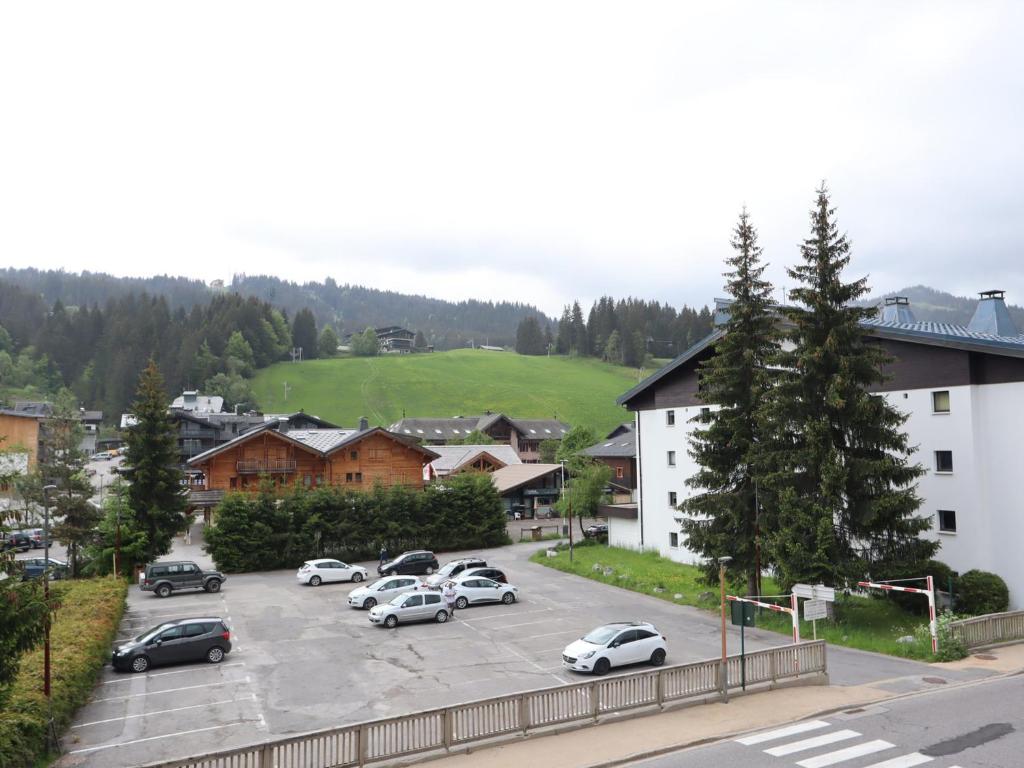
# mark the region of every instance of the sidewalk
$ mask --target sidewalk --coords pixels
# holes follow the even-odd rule
[[[653,715],[624,719],[553,735],[542,735],[503,745],[479,748],[469,753],[454,754],[429,761],[430,768],[476,768],[482,764],[495,768],[593,768],[637,760],[746,732],[775,726],[833,711],[865,706],[906,694],[894,694],[889,680],[871,684],[855,686],[816,686],[796,687],[732,697],[730,702],[691,706]],[[945,669],[983,670],[987,677],[1024,672],[1024,643],[982,651],[959,662],[930,665],[935,677],[920,677],[912,687],[912,693],[949,687],[942,678]],[[975,680],[963,685],[978,684]]]

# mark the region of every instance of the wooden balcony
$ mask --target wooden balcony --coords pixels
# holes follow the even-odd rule
[[[240,460],[236,462],[236,467],[239,474],[268,474],[291,473],[296,471],[296,460],[273,460],[251,459],[249,460]]]

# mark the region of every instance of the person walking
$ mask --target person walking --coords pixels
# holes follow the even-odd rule
[[[457,596],[454,581],[448,581],[443,588],[442,592],[446,605],[449,617],[453,619],[456,605],[456,600]]]
[[[380,565],[383,566],[388,560],[388,552],[386,547],[382,546],[380,550],[379,557]]]

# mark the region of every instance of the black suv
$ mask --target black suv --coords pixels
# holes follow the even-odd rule
[[[18,551],[26,551],[32,548],[33,544],[30,535],[23,531],[13,531],[3,535],[2,549],[12,549]]]
[[[393,559],[378,566],[378,574],[383,575],[418,575],[431,574],[438,569],[438,561],[433,552],[422,550],[416,550],[403,553]]]
[[[225,577],[220,571],[203,571],[194,562],[161,562],[147,565],[145,572],[140,581],[140,589],[144,591],[154,591],[158,597],[167,597],[174,591],[189,589],[201,589],[213,593],[218,592]]]
[[[112,653],[111,663],[115,669],[140,673],[155,665],[204,660],[213,663],[219,663],[231,649],[230,630],[223,618],[210,617],[182,619],[163,623],[116,647]]]

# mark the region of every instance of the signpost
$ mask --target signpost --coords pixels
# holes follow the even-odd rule
[[[731,612],[731,624],[741,626],[741,651],[740,655],[741,677],[741,689],[745,691],[745,626],[755,626],[755,607],[753,604],[744,602],[733,602],[730,604]]]
[[[803,598],[809,601],[804,604],[804,620],[812,622],[813,639],[816,640],[816,619],[824,619],[828,617],[828,603],[835,601],[835,592],[834,588],[818,585],[794,584],[792,590],[794,598]]]
[[[820,600],[812,599],[805,602],[803,607],[804,613],[803,620],[812,622],[813,639],[817,641],[816,630],[816,619],[826,619],[828,615],[828,603],[824,600]]]

